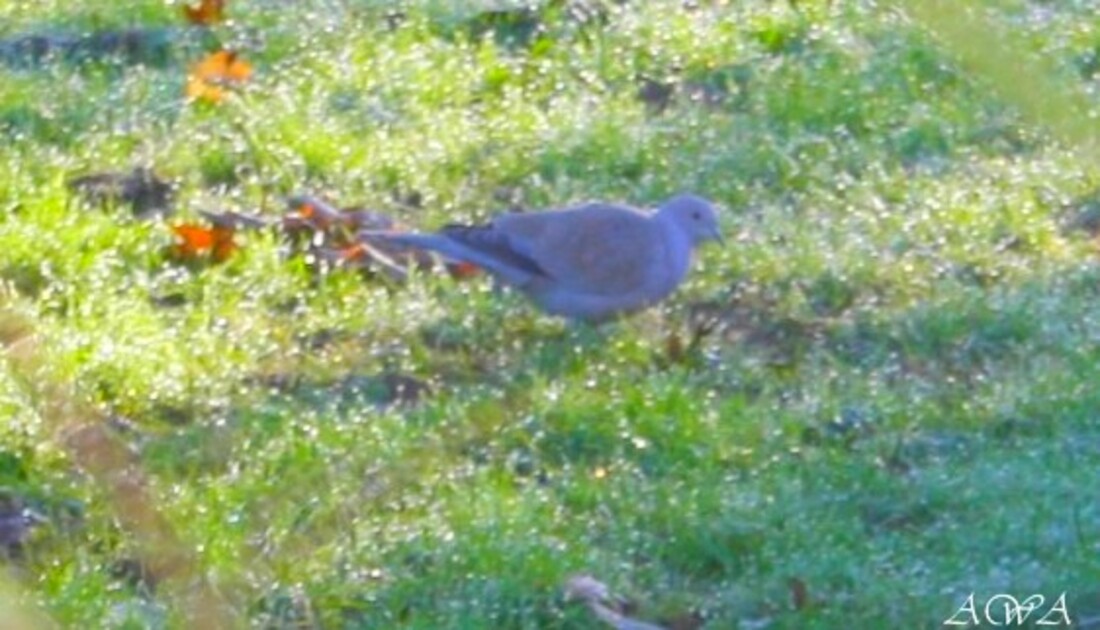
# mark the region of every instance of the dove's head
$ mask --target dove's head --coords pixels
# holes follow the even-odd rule
[[[681,194],[667,200],[658,208],[658,215],[669,221],[688,236],[694,246],[712,240],[723,241],[718,225],[717,216],[714,206],[704,198],[690,194]]]

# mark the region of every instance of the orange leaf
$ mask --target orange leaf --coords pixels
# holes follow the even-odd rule
[[[220,226],[208,227],[189,224],[183,224],[171,227],[177,238],[177,242],[171,251],[179,260],[193,260],[208,257],[215,262],[224,262],[239,248],[234,240],[234,228]]]
[[[184,5],[183,10],[184,14],[187,21],[192,24],[197,25],[207,26],[223,20],[226,0],[201,0],[199,5],[195,7]]]
[[[251,77],[253,70],[252,65],[245,61],[234,51],[218,50],[192,66],[187,79],[185,93],[191,100],[203,100],[214,103],[220,102],[225,96],[225,87],[244,83]]]
[[[341,259],[345,261],[360,261],[369,258],[369,253],[365,247],[362,244],[356,243],[341,249],[339,251]]]
[[[447,270],[454,279],[466,279],[476,276],[481,272],[481,268],[471,263],[463,261],[456,261],[452,262],[448,261],[446,265]]]
[[[251,65],[242,59],[237,52],[223,49],[213,52],[198,63],[192,69],[192,75],[207,81],[225,81],[242,82],[247,80],[251,77],[252,71]]]
[[[211,252],[211,259],[215,262],[221,263],[225,261],[238,250],[238,246],[232,238],[231,232],[229,237],[224,239],[219,239],[215,244]],[[219,228],[214,229],[219,231]]]
[[[195,253],[202,251],[208,250],[212,247],[215,240],[213,229],[200,226],[184,224],[182,225],[172,226],[172,230],[179,238],[178,244],[181,249]]]
[[[204,101],[212,103],[217,103],[222,101],[225,97],[225,93],[223,89],[215,85],[209,84],[202,80],[189,75],[185,89],[185,93],[188,99],[195,101]]]
[[[343,217],[341,212],[330,207],[324,204],[308,201],[303,201],[297,209],[298,215],[321,230],[327,230],[332,226],[343,222]]]

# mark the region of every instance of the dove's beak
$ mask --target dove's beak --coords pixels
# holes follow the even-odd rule
[[[717,241],[723,247],[727,244],[719,229],[715,227],[711,235],[713,239]]]

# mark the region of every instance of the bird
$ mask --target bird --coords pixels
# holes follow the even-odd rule
[[[360,238],[381,240],[433,251],[448,259],[476,264],[505,285],[515,288],[547,314],[598,324],[649,308],[672,294],[688,275],[696,248],[710,241],[723,242],[714,205],[703,197],[685,193],[668,198],[651,213],[629,205],[603,202],[587,202],[569,207],[535,212],[500,214],[484,225],[448,225],[434,233],[371,231],[360,233]]]

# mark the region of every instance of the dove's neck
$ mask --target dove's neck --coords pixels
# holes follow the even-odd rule
[[[668,283],[668,290],[672,290],[682,281],[689,271],[692,262],[693,242],[691,237],[679,222],[669,213],[658,211],[653,219],[657,226],[665,249],[666,264],[664,268],[667,272],[664,281]]]

